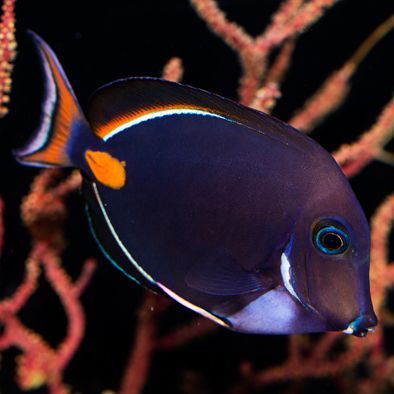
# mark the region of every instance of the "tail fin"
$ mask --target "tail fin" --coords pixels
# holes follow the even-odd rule
[[[45,90],[39,127],[37,128],[29,142],[22,148],[14,151],[16,158],[24,164],[41,167],[60,166],[71,166],[72,164],[69,156],[70,144],[72,134],[80,128],[89,126],[80,108],[77,100],[64,72],[56,56],[49,46],[39,36],[32,32],[30,32],[39,53],[43,70],[45,86]]]

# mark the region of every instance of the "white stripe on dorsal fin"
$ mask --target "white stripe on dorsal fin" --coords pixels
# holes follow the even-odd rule
[[[304,141],[305,137],[298,133],[290,126],[268,115],[212,93],[186,85],[155,78],[129,78],[116,81],[102,87],[95,92],[91,100],[88,113],[89,122],[96,135],[103,139],[107,139],[119,132],[141,122],[163,116],[178,114],[195,114],[216,117],[241,124],[259,134],[278,140],[291,138]]]
[[[153,112],[146,114],[131,120],[119,126],[104,136],[102,140],[106,141],[113,137],[117,134],[131,127],[147,121],[168,116],[181,115],[191,115],[210,116],[223,119],[227,119],[222,116],[205,111],[196,109],[182,108],[177,109],[170,109]]]

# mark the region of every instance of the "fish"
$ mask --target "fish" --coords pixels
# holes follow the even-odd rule
[[[129,278],[151,290],[169,297],[186,307],[233,331],[254,334],[284,334],[338,331],[363,337],[378,324],[372,305],[369,278],[370,254],[370,234],[367,219],[345,176],[331,155],[314,140],[274,117],[204,90],[158,78],[134,77],[114,81],[98,89],[91,98],[85,115],[81,108],[59,60],[46,42],[35,33],[31,33],[43,71],[44,94],[39,124],[28,143],[13,152],[21,164],[42,167],[74,167],[79,169],[83,177],[82,189],[92,234],[105,257]]]

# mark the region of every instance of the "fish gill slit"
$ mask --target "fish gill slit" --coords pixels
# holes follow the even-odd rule
[[[303,255],[304,256],[303,260],[303,264],[305,277],[305,281],[304,283],[306,300],[308,305],[310,305],[310,299],[309,292],[309,288],[307,278],[308,278],[307,261],[307,257],[305,252]]]

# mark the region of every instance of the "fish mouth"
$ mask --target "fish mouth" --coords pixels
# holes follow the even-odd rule
[[[349,335],[353,335],[359,337],[364,337],[370,332],[374,332],[377,324],[377,320],[375,315],[365,314],[361,314],[355,319],[351,322],[345,330],[342,330],[342,332]]]
[[[285,249],[281,256],[281,261],[280,270],[284,287],[291,296],[294,299],[304,307],[304,308],[313,313],[331,329],[339,331],[338,327],[336,328],[331,324],[329,324],[328,319],[321,314],[318,310],[308,303],[304,302],[298,294],[292,284],[291,277],[291,264]],[[364,338],[369,332],[374,332],[377,324],[377,319],[374,313],[362,313],[352,321],[349,324],[342,332],[346,334]]]
[[[359,337],[365,337],[368,333],[369,332],[374,332],[375,330],[375,328],[373,327],[361,330],[356,330],[350,325],[344,330],[342,330],[342,332],[348,335],[353,335]]]

